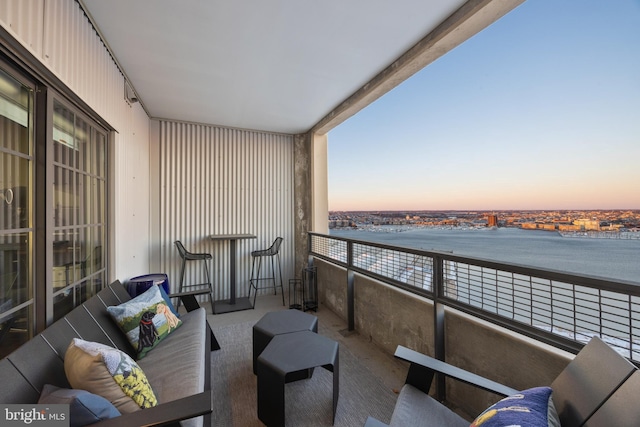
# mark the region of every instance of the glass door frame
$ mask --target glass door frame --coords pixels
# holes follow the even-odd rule
[[[39,276],[42,271],[36,263],[36,246],[37,222],[36,218],[38,207],[36,199],[37,187],[37,171],[36,142],[38,138],[37,130],[41,120],[38,111],[37,103],[41,101],[40,88],[35,80],[30,78],[17,67],[0,57],[0,69],[30,92],[27,127],[28,143],[28,152],[24,157],[28,162],[28,180],[25,204],[27,213],[26,224],[26,232],[29,237],[25,255],[26,266],[18,268],[24,272],[25,288],[29,297],[24,301],[18,301],[18,305],[13,309],[18,309],[17,313],[26,308],[27,309],[26,329],[27,337],[31,338],[46,321],[45,316],[40,315],[44,312],[38,310],[38,306],[43,300],[45,284],[39,285],[41,281]]]

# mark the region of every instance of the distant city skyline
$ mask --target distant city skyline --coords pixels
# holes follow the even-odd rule
[[[439,210],[640,209],[640,11],[640,0],[597,1],[593,0],[529,0],[482,32],[428,66],[395,89],[329,133],[329,210]]]

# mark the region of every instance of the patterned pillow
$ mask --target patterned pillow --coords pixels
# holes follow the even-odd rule
[[[157,399],[143,371],[129,355],[117,349],[102,344],[74,338],[68,348],[64,358],[64,366],[67,379],[73,388],[85,390],[103,397],[113,404],[122,413],[128,413],[157,405]]]
[[[126,335],[136,352],[136,356],[139,361],[171,332],[181,325],[182,321],[173,314],[163,298],[158,286],[152,286],[142,294],[120,305],[107,307],[108,312]]]
[[[83,390],[60,388],[49,384],[45,384],[39,399],[38,404],[65,404],[69,405],[70,427],[77,427],[84,426],[108,419],[117,417],[121,415],[119,411],[107,400],[101,396]]]
[[[167,305],[171,311],[175,316],[179,318],[181,316],[180,315],[176,309],[169,296],[162,286],[158,286],[159,291],[160,290],[161,294]]]
[[[525,390],[501,400],[487,409],[472,422],[470,427],[503,427],[507,426],[512,427],[560,427],[560,423],[552,399],[552,389],[548,387],[537,387]]]

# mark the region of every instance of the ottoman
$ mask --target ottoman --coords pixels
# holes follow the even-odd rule
[[[339,391],[339,344],[335,341],[321,335],[307,331],[278,335],[274,337],[259,357],[257,363],[257,395],[258,417],[267,427],[285,427],[285,384],[307,378],[307,372],[317,367],[322,367],[333,373],[333,380],[332,425],[335,420]]]
[[[257,359],[262,352],[272,339],[277,335],[286,334],[294,332],[309,331],[317,333],[318,327],[318,321],[317,317],[295,309],[291,309],[266,313],[253,327],[253,372],[257,375]]]

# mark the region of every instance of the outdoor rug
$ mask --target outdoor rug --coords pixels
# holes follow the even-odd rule
[[[259,427],[265,425],[257,418],[257,379],[252,370],[252,322],[213,328],[222,350],[212,352],[212,364],[211,368],[213,400],[212,426],[228,427]],[[356,359],[342,344],[339,349],[340,367],[340,393],[336,412],[335,427],[350,427],[363,426],[368,416],[372,416],[388,424],[397,396]],[[332,426],[332,373],[322,368],[315,368],[312,378],[286,384],[285,389],[285,424],[290,427],[319,426]],[[324,333],[321,326],[319,333]]]

